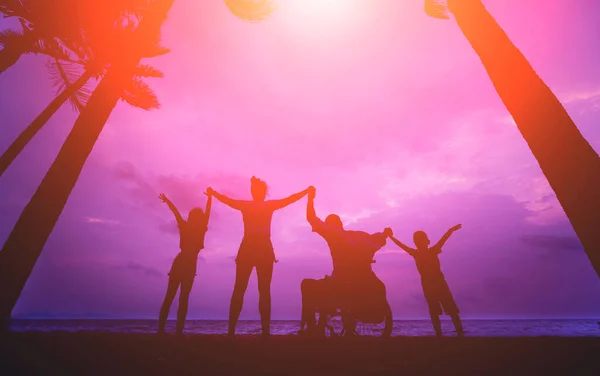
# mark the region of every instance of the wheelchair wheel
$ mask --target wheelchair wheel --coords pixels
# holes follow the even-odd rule
[[[336,312],[325,314],[318,313],[317,316],[318,329],[321,335],[328,337],[339,337],[345,334],[344,330],[344,326],[342,320],[340,312],[336,310]],[[322,323],[321,320],[325,320]]]
[[[393,317],[388,305],[387,313],[383,321],[379,323],[367,323],[357,320],[354,329],[345,327],[341,316],[341,312],[337,311],[335,314],[324,315],[323,319],[326,320],[320,330],[323,330],[323,335],[329,337],[352,336],[390,337],[393,329]]]
[[[391,336],[392,331],[393,327],[393,318],[392,314],[391,309],[387,303],[385,316],[383,321],[379,323],[366,323],[359,320],[356,321],[356,325],[353,333],[348,333],[348,329],[343,329],[343,333],[347,335],[369,336],[380,337],[387,337]]]
[[[386,316],[386,320],[381,323],[375,324],[369,323],[365,323],[358,321],[356,327],[355,331],[357,335],[362,336],[385,337],[389,337],[391,334],[393,322],[391,318],[389,320]]]

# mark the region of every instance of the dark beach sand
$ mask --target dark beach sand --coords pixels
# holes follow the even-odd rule
[[[520,338],[452,338],[416,337],[333,339],[310,339],[293,336],[275,336],[266,342],[255,336],[245,336],[232,340],[222,336],[191,335],[180,337],[169,335],[97,333],[59,333],[24,332],[20,333],[3,333],[0,342],[0,375],[179,375],[248,374],[309,375],[321,374],[336,375],[358,374],[497,375],[600,375],[600,338],[560,338],[556,337]]]

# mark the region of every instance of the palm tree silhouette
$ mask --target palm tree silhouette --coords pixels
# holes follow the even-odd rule
[[[426,0],[426,12],[433,17],[448,18],[448,11],[453,14],[461,30],[481,60],[497,92],[510,113],[556,195],[599,277],[600,277],[600,237],[597,232],[600,223],[600,195],[598,191],[600,184],[600,159],[598,155],[582,135],[560,102],[486,9],[481,0],[450,0],[444,1]]]
[[[75,30],[91,25],[101,25],[114,20],[120,15],[135,14],[148,5],[149,0],[105,0],[101,2],[94,0],[53,0],[49,1],[29,0],[0,0],[0,13],[5,17],[16,18],[19,22],[21,29],[11,29],[0,31],[0,44],[3,48],[0,52],[0,74],[18,62],[21,56],[28,54],[43,54],[60,59],[68,59],[69,55],[60,42],[60,37],[71,33]],[[93,18],[94,22],[90,22]]]
[[[20,22],[21,30],[9,29],[0,31],[0,44],[3,48],[0,52],[0,74],[15,64],[23,54],[45,54],[50,56],[63,58],[68,55],[62,49],[59,43],[54,39],[45,40],[38,38],[32,30],[21,20]]]
[[[78,112],[82,110],[90,96],[90,92],[85,85],[92,79],[100,79],[106,72],[110,65],[110,61],[102,56],[103,48],[86,39],[86,35],[83,31],[77,41],[69,40],[62,41],[75,56],[76,60],[59,61],[56,57],[48,62],[48,67],[53,80],[53,86],[58,89],[57,95],[50,103],[13,142],[0,157],[0,177],[4,173],[30,141],[65,102],[69,100],[74,110]],[[133,106],[147,110],[159,108],[159,103],[157,97],[142,79],[146,77],[163,77],[163,73],[150,66],[139,64],[129,86],[122,94],[122,100]],[[120,24],[112,26],[111,35],[103,37],[103,46],[109,39],[116,48],[122,46],[119,42],[126,34],[134,31]],[[143,57],[152,57],[169,52],[168,50],[158,45],[152,45],[150,49],[145,53]]]
[[[130,37],[120,42],[128,47],[123,55],[117,56],[91,96],[85,107],[81,112],[58,155],[19,218],[0,252],[0,328],[7,328],[10,321],[10,315],[31,272],[67,201],[70,194],[76,183],[87,158],[91,152],[108,118],[130,83],[146,50],[160,40],[160,29],[175,0],[155,0]],[[258,21],[273,11],[268,2],[257,3],[246,0],[227,0],[226,4],[232,9],[236,9],[236,16],[249,21]],[[250,7],[247,3],[253,3],[256,7]],[[248,10],[243,14],[242,9]]]

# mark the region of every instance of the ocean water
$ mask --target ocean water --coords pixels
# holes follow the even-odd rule
[[[528,319],[519,320],[463,320],[465,335],[473,337],[526,337],[549,336],[578,337],[600,337],[600,326],[597,320],[583,319],[560,319],[556,320],[544,319],[540,320]],[[157,320],[119,320],[97,319],[28,319],[26,320],[13,320],[11,330],[16,332],[29,331],[40,331],[47,332],[52,331],[75,332],[83,331],[94,332],[145,333],[156,333]],[[398,320],[394,322],[392,336],[430,336],[435,335],[429,320]],[[227,330],[227,320],[188,320],[185,329],[185,334],[225,334]],[[299,328],[299,321],[272,321],[271,330],[273,335],[297,335]],[[239,321],[237,329],[237,334],[260,334],[260,321]],[[442,320],[444,335],[454,335],[454,330],[452,324],[449,320]],[[169,320],[166,330],[174,333],[175,322]],[[377,332],[369,332],[369,326],[359,327],[359,332],[366,334]]]

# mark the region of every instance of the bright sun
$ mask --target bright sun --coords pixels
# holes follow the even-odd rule
[[[328,34],[336,34],[342,32],[353,25],[356,21],[361,9],[367,1],[363,0],[281,0],[276,2],[278,10],[282,12],[282,18],[286,24],[303,33],[324,36]]]

